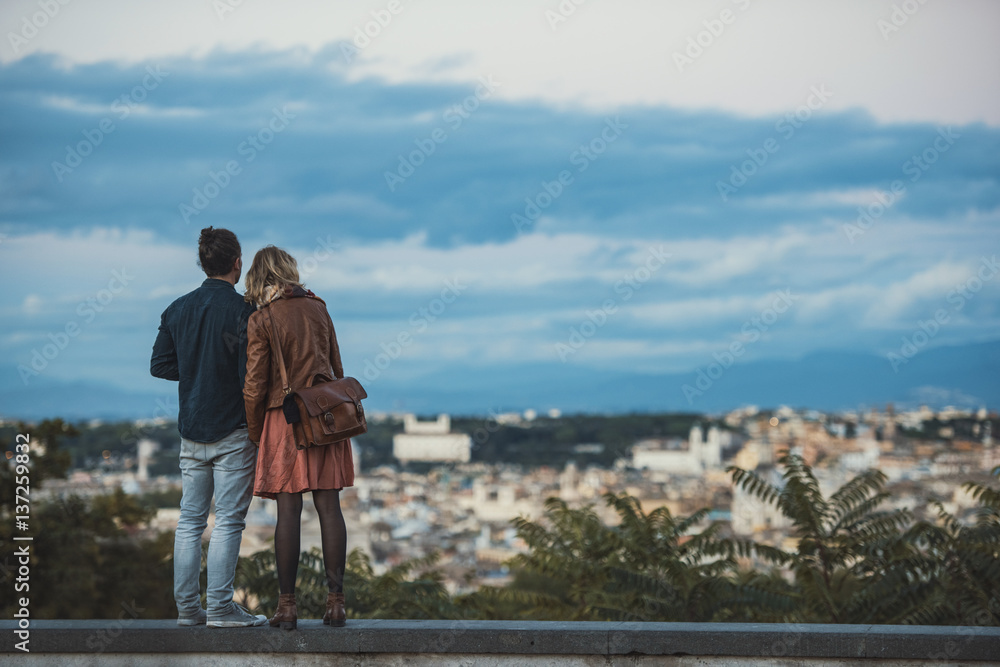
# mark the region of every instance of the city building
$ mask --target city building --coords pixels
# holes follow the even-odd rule
[[[469,462],[471,457],[471,437],[467,434],[450,432],[450,415],[440,414],[435,421],[419,421],[414,414],[404,415],[404,433],[393,435],[393,456],[402,463],[413,461],[442,461]]]
[[[729,432],[722,433],[716,426],[710,427],[707,438],[704,437],[702,427],[695,423],[690,430],[687,449],[682,448],[680,439],[644,439],[634,444],[632,455],[632,467],[636,469],[645,469],[662,471],[678,474],[699,475],[707,469],[718,468],[721,464],[721,454],[723,446],[732,442]]]

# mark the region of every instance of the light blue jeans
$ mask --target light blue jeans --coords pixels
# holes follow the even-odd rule
[[[234,578],[246,516],[252,496],[257,449],[249,440],[247,428],[239,428],[215,443],[200,443],[181,438],[180,467],[182,475],[182,495],[180,516],[175,534],[174,557],[174,596],[180,617],[191,617],[200,613],[201,605],[199,576],[201,571],[202,541],[213,496],[215,496],[215,523],[210,539],[207,560],[207,608],[210,615],[224,615],[233,610]]]

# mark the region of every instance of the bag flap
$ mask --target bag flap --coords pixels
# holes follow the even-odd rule
[[[347,377],[340,379],[318,384],[306,389],[301,390],[296,394],[302,401],[308,413],[312,416],[320,415],[345,402],[358,402],[367,397],[365,390],[355,378]]]

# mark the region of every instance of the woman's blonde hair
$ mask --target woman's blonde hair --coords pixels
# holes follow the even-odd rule
[[[299,278],[296,259],[284,250],[272,245],[268,245],[257,252],[246,275],[245,282],[245,300],[250,303],[261,305],[266,302],[266,289],[271,286],[282,288],[286,286],[303,286]]]

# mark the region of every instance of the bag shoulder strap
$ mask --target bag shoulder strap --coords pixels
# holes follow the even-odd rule
[[[278,339],[276,327],[274,322],[273,313],[269,304],[267,308],[268,312],[268,317],[271,325],[272,339],[272,348],[275,352],[278,363],[282,381],[284,394],[287,396],[291,391],[288,379],[287,372],[284,362],[280,342]]]

